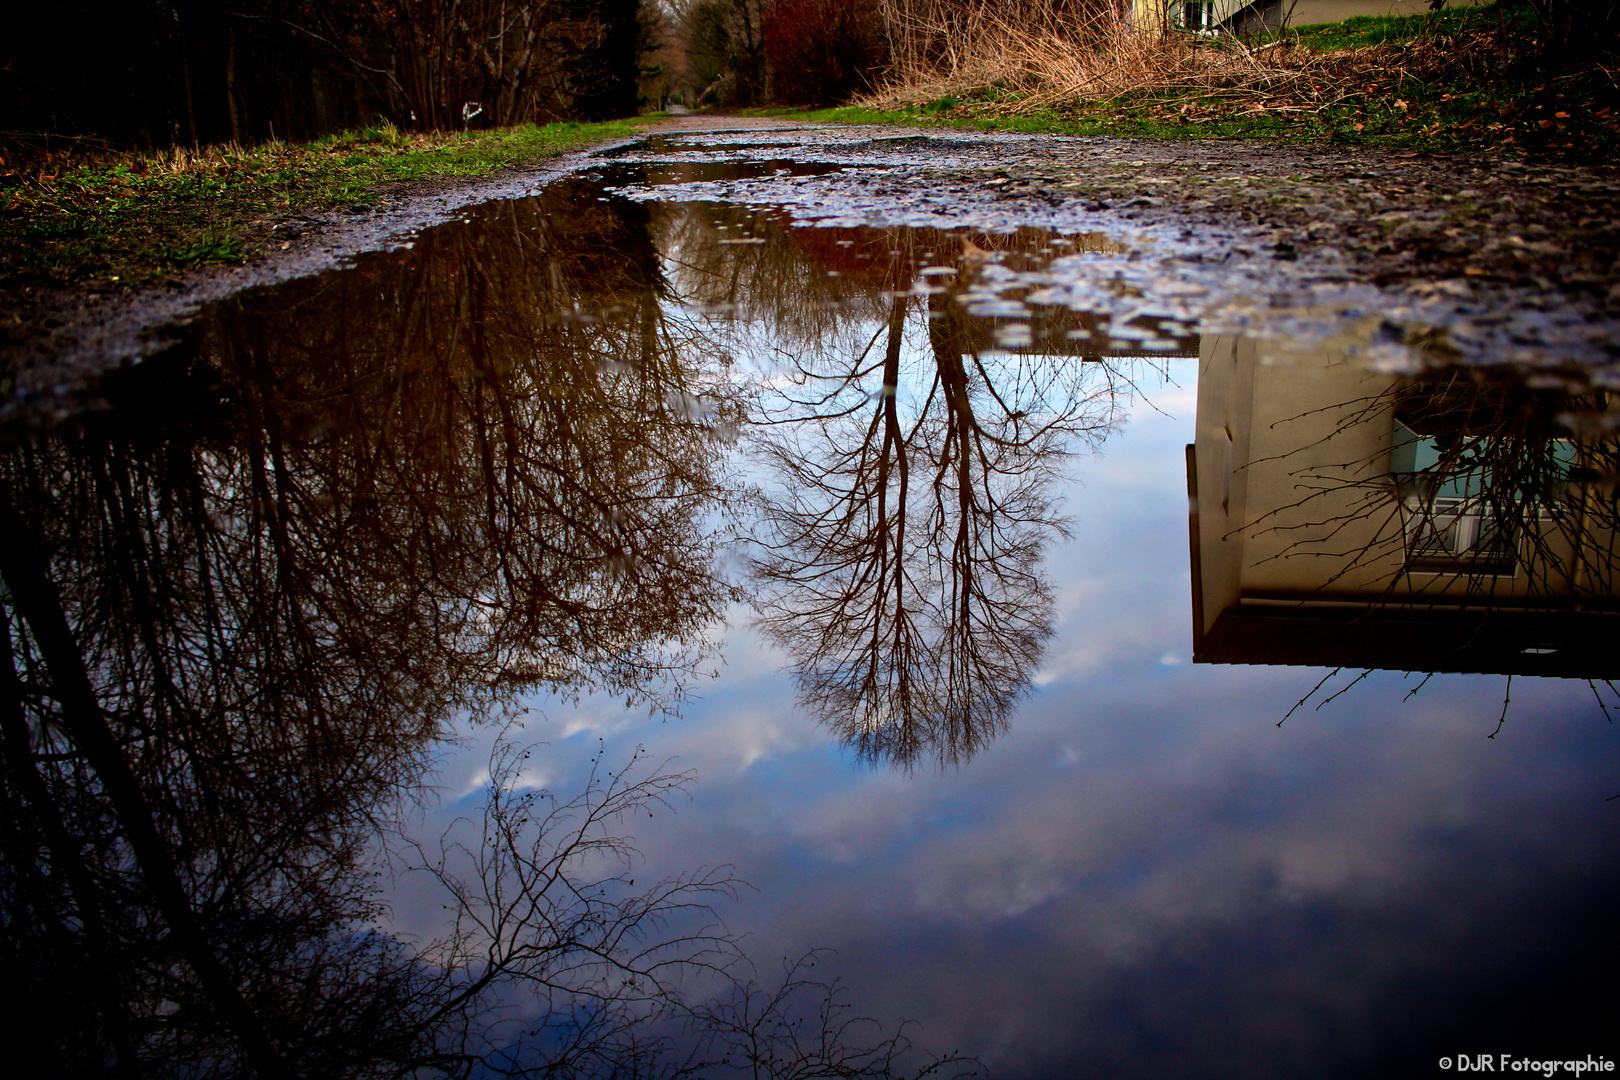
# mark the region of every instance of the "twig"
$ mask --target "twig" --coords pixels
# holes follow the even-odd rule
[[[1366,669],[1354,680],[1348,685],[1322,701],[1315,707],[1315,711],[1319,711],[1326,705],[1351,689],[1361,681],[1370,675],[1373,669]]]
[[[1329,680],[1344,669],[1336,668],[1321,680],[1303,697],[1299,699],[1283,718],[1277,722],[1276,727],[1280,728],[1283,724],[1297,709],[1303,705]]]
[[[1423,680],[1403,697],[1403,703],[1419,692],[1433,676],[1433,672],[1425,674]]]
[[[1512,675],[1508,675],[1507,681],[1504,693],[1504,698],[1502,712],[1496,728],[1487,738],[1494,739],[1504,725],[1509,705],[1512,679]]]
[[[1588,679],[1588,685],[1592,690],[1607,721],[1612,725],[1613,721],[1606,704],[1603,700],[1594,680]],[[1605,680],[1606,685],[1613,689],[1612,683]]]

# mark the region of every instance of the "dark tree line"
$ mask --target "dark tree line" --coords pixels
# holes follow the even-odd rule
[[[768,99],[786,103],[837,103],[875,87],[889,67],[889,37],[881,5],[863,0],[672,0],[673,28],[680,39],[683,56],[676,84],[689,101],[730,106],[755,104]]]
[[[480,124],[606,119],[636,113],[639,66],[650,32],[641,0],[116,0],[73,0],[59,5],[27,5],[9,15],[0,37],[0,131],[94,137],[122,145],[163,146],[310,138],[384,118],[407,130],[460,128],[474,112]]]

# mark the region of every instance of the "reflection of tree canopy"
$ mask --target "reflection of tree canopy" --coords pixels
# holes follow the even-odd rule
[[[1050,634],[1051,598],[1037,566],[1046,541],[1062,528],[1050,487],[1063,455],[1079,444],[1097,442],[1116,420],[1116,382],[1106,366],[1071,355],[997,352],[979,347],[986,328],[955,301],[994,241],[944,233],[811,230],[786,236],[755,224],[763,243],[710,249],[703,275],[716,291],[711,300],[760,304],[785,296],[781,284],[821,270],[822,323],[801,336],[802,347],[764,399],[757,449],[776,477],[761,497],[758,531],[761,627],[790,653],[805,702],[866,759],[962,761],[1003,731]],[[905,291],[923,258],[930,263],[960,266],[961,283],[946,290],[872,298],[872,286]],[[1013,252],[1033,238],[996,238]]]
[[[584,677],[631,695],[683,664],[668,648],[698,635],[716,603],[709,542],[696,518],[719,492],[711,416],[699,406],[699,379],[663,341],[656,262],[634,208],[559,200],[558,208],[532,203],[491,211],[492,221],[445,253],[424,250],[408,271],[389,261],[386,281],[360,270],[342,296],[312,296],[336,315],[312,330],[300,310],[245,310],[235,319],[236,348],[274,351],[272,370],[258,374],[251,392],[277,396],[262,405],[267,427],[279,436],[278,497],[297,503],[300,536],[335,582],[388,580],[419,583],[401,610],[433,609],[438,636],[475,635],[489,675],[562,684]],[[399,309],[395,281],[412,273],[413,306]]]
[[[446,1016],[443,983],[394,947],[353,931],[373,915],[370,892],[356,866],[390,801],[409,789],[450,715],[494,702],[509,685],[598,686],[645,700],[658,680],[687,670],[726,591],[712,575],[704,516],[722,493],[711,407],[698,407],[700,384],[660,340],[662,287],[639,210],[573,200],[498,207],[478,229],[430,234],[410,256],[369,259],[355,270],[245,298],[206,318],[195,355],[150,362],[108,383],[115,410],[57,436],[5,447],[0,470],[5,519],[3,708],[5,877],[0,882],[8,972],[27,973],[22,1023],[48,1074],[100,1070],[105,1059],[125,1074],[232,1071],[238,1052],[262,1074],[344,1075],[367,1059],[409,1061],[434,1051]]]

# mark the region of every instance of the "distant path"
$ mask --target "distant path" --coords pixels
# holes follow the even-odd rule
[[[771,129],[796,130],[820,126],[803,122],[771,117],[742,116],[708,113],[675,112],[671,110],[670,117],[645,129],[648,134],[707,132]]]

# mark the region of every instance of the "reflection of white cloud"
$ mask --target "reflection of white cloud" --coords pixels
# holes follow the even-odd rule
[[[487,767],[474,772],[468,780],[455,789],[454,798],[458,800],[463,799],[489,786],[492,778]]]
[[[800,749],[807,735],[782,714],[742,707],[728,712],[715,724],[706,726],[701,738],[684,742],[682,757],[700,756],[709,763],[714,772],[742,773],[752,766]]]
[[[546,771],[538,768],[530,768],[521,771],[514,776],[507,786],[507,790],[519,792],[547,789],[551,784],[550,774]]]
[[[505,786],[505,790],[518,792],[545,789],[551,785],[552,781],[548,772],[539,768],[524,769],[512,776]],[[490,787],[492,779],[489,769],[485,767],[473,773],[467,781],[453,789],[452,801],[463,800]]]
[[[1423,708],[1396,709],[1402,689],[1397,677],[1369,680],[1364,698],[1276,729],[1275,722],[1319,672],[1178,666],[1055,681],[1020,715],[1012,734],[958,774],[843,773],[837,791],[776,789],[776,774],[701,788],[681,848],[732,860],[763,892],[737,919],[759,930],[758,948],[785,955],[817,943],[838,947],[866,1011],[915,1015],[949,1041],[993,1048],[1002,1022],[1026,1031],[1079,1032],[1088,1010],[1135,984],[1120,981],[1176,955],[1193,964],[1218,942],[1245,939],[1319,910],[1338,912],[1346,927],[1426,924],[1427,914],[1495,930],[1494,900],[1451,896],[1447,881],[1476,872],[1453,838],[1470,826],[1459,811],[1526,765],[1478,737],[1479,706],[1500,691],[1459,680]],[[1224,979],[1301,979],[1296,989],[1331,1011],[1387,990],[1363,965],[1394,973],[1428,970],[1448,954],[1414,956],[1411,940],[1386,931],[1342,940],[1310,976],[1290,974],[1286,958],[1257,959],[1255,969],[1197,969],[1206,986],[1155,989],[1171,996],[1223,992]],[[1499,851],[1506,878],[1516,849],[1489,826],[1468,841]],[[1589,839],[1552,857],[1566,870],[1593,856]],[[1532,713],[1569,701],[1569,688],[1550,684]],[[1041,1043],[1063,1061],[1062,1038]]]
[[[633,825],[653,877],[701,863],[730,863],[761,891],[724,917],[749,932],[760,967],[813,946],[836,947],[862,1014],[919,1018],[926,1043],[997,1055],[997,1076],[1073,1075],[1072,1063],[1135,1036],[1169,1054],[1203,1039],[1226,1050],[1283,1046],[1308,1059],[1325,1024],[1351,1030],[1405,981],[1444,987],[1495,934],[1555,934],[1557,921],[1512,923],[1512,916],[1611,861],[1619,827],[1599,812],[1620,771],[1620,745],[1590,718],[1582,686],[1514,680],[1514,715],[1496,742],[1487,741],[1503,692],[1499,681],[1440,677],[1404,706],[1401,678],[1379,674],[1320,712],[1305,710],[1274,726],[1321,671],[1190,665],[1182,445],[1191,429],[1190,389],[1173,422],[1141,412],[1100,457],[1077,461],[1084,482],[1068,494],[1076,537],[1048,559],[1063,617],[1030,696],[1006,736],[956,773],[856,769],[798,708],[779,656],[744,628],[725,632],[726,672],[675,717],[650,719],[606,702],[547,702],[529,732],[554,744],[537,762],[554,789],[566,791],[597,742],[556,738],[586,732],[606,740],[604,761],[621,762],[635,744],[702,777],[690,803]],[[469,793],[489,779],[468,768],[450,789]]]
[[[955,883],[951,891],[942,894],[927,885],[918,888],[914,905],[924,913],[943,913],[982,920],[1016,918],[1059,893],[1065,884],[1060,878],[1050,873],[1043,873],[1040,867],[1010,861],[1006,866],[994,867],[989,875]]]

